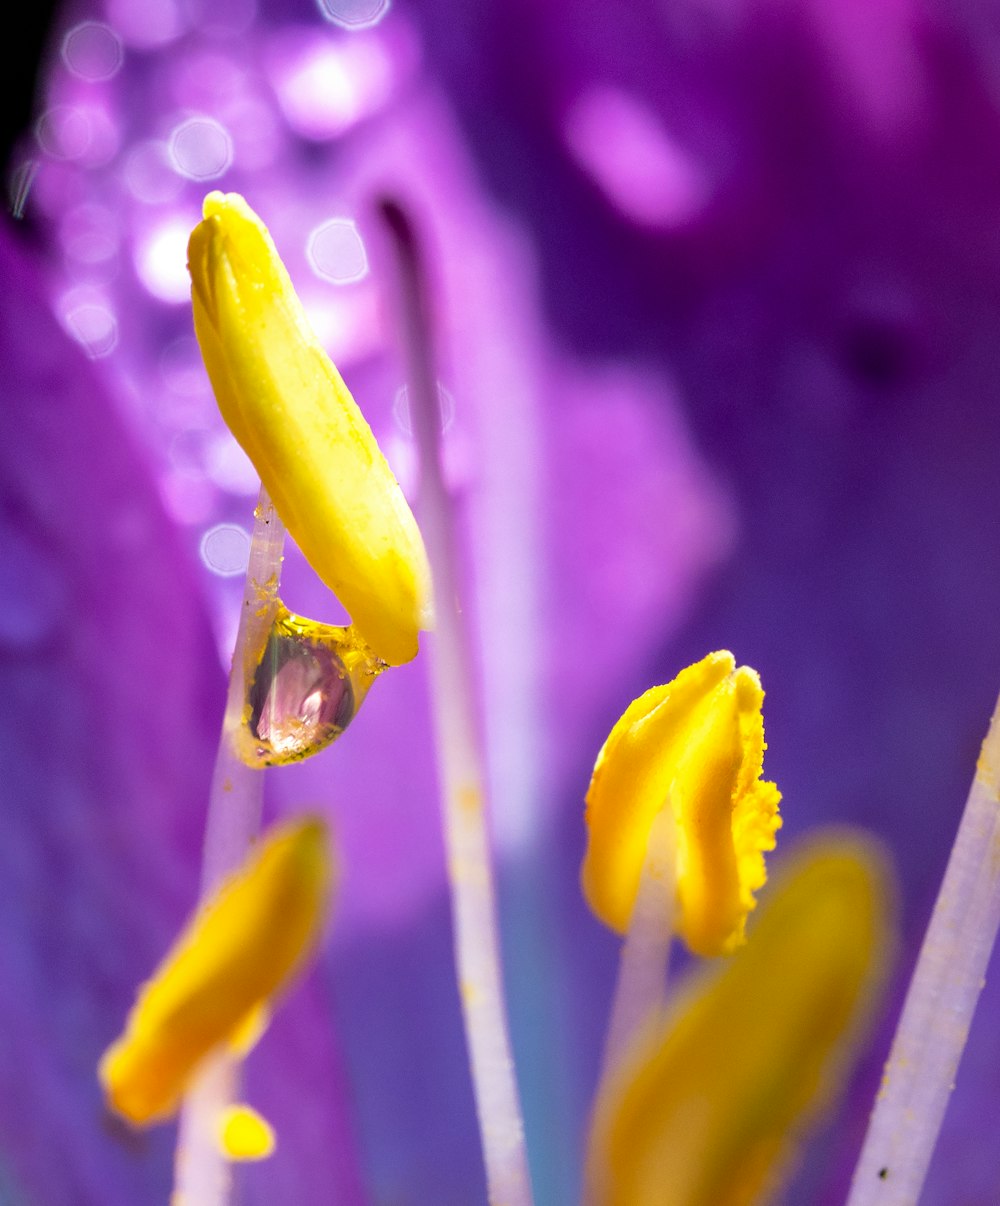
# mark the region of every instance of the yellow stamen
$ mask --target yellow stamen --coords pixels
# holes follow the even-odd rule
[[[227,1107],[220,1120],[219,1133],[220,1150],[227,1159],[240,1162],[262,1160],[274,1153],[276,1141],[273,1129],[265,1119],[248,1105],[241,1104]]]
[[[266,228],[240,195],[213,192],[204,199],[204,219],[193,231],[188,248],[195,330],[223,418],[254,464],[281,517],[312,566],[348,610],[358,630],[377,655],[392,665],[410,660],[417,652],[417,634],[428,607],[429,576],[422,541],[411,511],[369,427],[337,371],[318,342]]]
[[[841,833],[813,842],[788,865],[762,906],[747,943],[721,970],[697,974],[666,1012],[641,1032],[601,1097],[595,1116],[590,1168],[594,1206],[760,1206],[778,1186],[804,1130],[830,1102],[846,1078],[886,974],[892,934],[888,870],[877,850],[864,838]]]
[[[297,970],[317,938],[329,893],[331,874],[328,832],[322,819],[309,817],[277,828],[260,841],[243,867],[225,882],[198,911],[153,976],[141,989],[123,1035],[106,1051],[98,1070],[110,1107],[134,1124],[143,1125],[172,1115],[203,1058],[224,1043],[239,1054],[264,1023],[267,1005]]]
[[[628,929],[654,818],[668,802],[677,824],[678,931],[694,953],[709,956],[731,951],[742,942],[746,917],[754,905],[754,893],[767,881],[763,853],[775,847],[780,794],[773,783],[761,781],[764,748],[761,686],[757,674],[745,666],[736,670],[733,655],[722,650],[683,670],[671,683],[653,688],[631,704],[612,731],[598,757],[587,797],[588,847],[582,870],[583,891],[598,918],[620,933]]]

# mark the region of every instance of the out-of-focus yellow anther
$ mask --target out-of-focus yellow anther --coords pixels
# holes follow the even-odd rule
[[[240,1055],[263,1025],[270,1000],[285,986],[315,943],[325,914],[332,874],[326,823],[312,816],[274,829],[260,841],[245,864],[202,905],[151,979],[141,988],[122,1035],[106,1052],[98,1070],[110,1107],[135,1125],[144,1125],[172,1115],[204,1057],[224,1044]]]
[[[755,671],[736,666],[732,654],[722,650],[685,669],[671,683],[651,689],[632,703],[615,726],[599,754],[587,796],[588,847],[581,872],[585,896],[598,918],[620,933],[627,929],[637,893],[654,817],[663,807],[671,808],[677,828],[678,931],[693,952],[706,956],[729,952],[742,942],[747,914],[754,906],[754,893],[767,881],[763,852],[774,849],[780,794],[773,783],[761,781],[764,748],[761,684]]]
[[[729,962],[693,976],[663,1015],[649,1021],[610,1078],[597,1106],[588,1159],[594,1206],[763,1206],[786,1175],[798,1141],[845,1081],[887,973],[894,931],[887,867],[878,851],[862,836],[839,832],[813,841],[787,865],[764,898],[746,944]]]
[[[380,659],[394,665],[411,659],[417,651],[418,631],[429,610],[429,574],[421,536],[409,507],[369,427],[338,372],[318,342],[266,228],[240,195],[213,192],[204,199],[204,218],[191,235],[188,252],[196,333],[222,416],[256,468],[286,526],[317,573],[348,610],[357,629]]]
[[[273,1128],[260,1114],[247,1105],[240,1104],[229,1107],[224,1111],[219,1124],[219,1142],[222,1153],[228,1160],[241,1162],[262,1160],[273,1154],[276,1144]]]

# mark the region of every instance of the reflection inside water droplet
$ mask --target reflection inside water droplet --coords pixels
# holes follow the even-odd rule
[[[317,623],[291,613],[280,606],[247,693],[241,755],[252,766],[280,765],[303,759],[323,749],[345,730],[359,709],[371,685],[385,666],[352,629]]]

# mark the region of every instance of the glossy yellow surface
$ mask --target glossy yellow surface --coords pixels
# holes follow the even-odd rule
[[[203,1058],[224,1044],[240,1055],[261,1029],[270,1000],[284,987],[315,943],[325,914],[331,879],[329,840],[325,823],[309,817],[273,830],[261,840],[244,866],[226,881],[199,910],[150,980],[141,988],[122,1035],[104,1055],[98,1072],[111,1108],[136,1125],[146,1124],[172,1115]]]
[[[429,574],[421,536],[409,507],[371,431],[338,372],[318,342],[266,228],[240,195],[212,192],[204,201],[204,219],[192,232],[188,250],[195,329],[222,416],[256,468],[286,527],[320,577],[348,610],[357,629],[378,656],[392,665],[410,660],[417,652],[418,632],[428,613]]]
[[[585,896],[598,918],[620,933],[627,928],[636,896],[653,821],[660,809],[670,807],[676,823],[677,929],[692,951],[706,957],[728,952],[740,944],[754,895],[767,879],[763,853],[774,848],[780,794],[773,783],[761,781],[764,748],[762,709],[763,694],[757,674],[745,666],[737,669],[732,654],[722,650],[685,669],[671,683],[653,688],[631,704],[613,729],[598,757],[587,796],[588,847],[581,872]]]
[[[892,901],[886,866],[877,850],[861,836],[840,832],[812,842],[790,862],[764,895],[746,944],[730,959],[693,977],[667,1010],[641,1033],[610,1080],[597,1109],[590,1156],[595,1206],[759,1206],[769,1200],[791,1168],[797,1143],[840,1088],[849,1072],[888,969],[893,944]]]
[[[220,1121],[219,1134],[220,1148],[227,1159],[238,1162],[255,1161],[269,1157],[275,1151],[276,1141],[272,1127],[260,1114],[245,1104],[228,1107]]]

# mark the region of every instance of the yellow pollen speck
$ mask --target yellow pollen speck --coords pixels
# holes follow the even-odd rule
[[[275,1150],[276,1142],[273,1129],[261,1115],[245,1104],[229,1106],[223,1113],[219,1125],[219,1146],[223,1155],[231,1161],[256,1161],[269,1157]]]
[[[638,888],[654,818],[668,802],[676,823],[677,929],[691,950],[705,957],[729,952],[742,943],[746,918],[754,906],[754,894],[766,881],[764,854],[775,846],[780,794],[774,784],[761,779],[765,746],[762,713],[763,691],[755,671],[736,665],[732,654],[722,650],[685,669],[669,684],[653,688],[632,703],[614,727],[598,757],[587,796],[588,847],[581,871],[586,900],[599,918],[620,933],[628,927]]]
[[[482,806],[482,800],[480,792],[474,788],[468,787],[464,787],[458,791],[458,805],[463,811],[470,812],[478,812]]]

